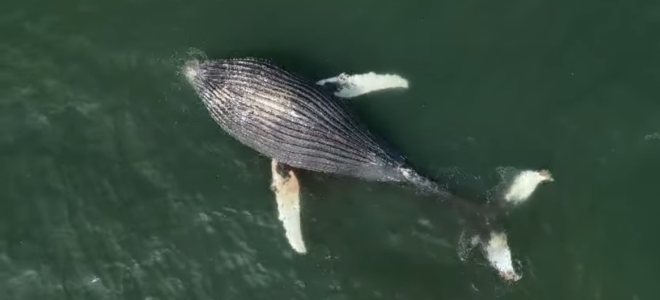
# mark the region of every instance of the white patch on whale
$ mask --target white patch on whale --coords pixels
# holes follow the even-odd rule
[[[537,189],[538,185],[544,182],[550,182],[554,181],[551,173],[547,170],[523,170],[516,175],[504,195],[504,200],[509,203],[516,204],[520,204],[526,201],[534,192]]]
[[[188,82],[192,84],[197,76],[198,72],[199,65],[199,61],[194,59],[193,59],[186,62],[183,68],[183,73],[186,78]]]
[[[317,82],[318,85],[323,85],[330,83],[337,85],[337,90],[334,94],[335,96],[343,98],[353,98],[364,94],[381,90],[397,88],[408,88],[408,81],[400,76],[395,74],[379,74],[372,72],[367,73],[351,75],[344,73],[334,77],[324,79]]]
[[[485,242],[482,242],[482,248],[488,261],[489,261],[492,267],[496,269],[502,278],[509,281],[518,281],[523,277],[515,271],[509,246],[507,242],[507,235],[503,232],[491,232],[489,240]]]
[[[295,174],[292,170],[288,170],[288,178],[284,178],[278,173],[277,168],[278,162],[273,159],[271,163],[272,181],[271,188],[275,194],[278,207],[279,218],[284,228],[286,237],[290,245],[297,253],[302,254],[307,252],[303,238],[301,229],[300,210],[300,188],[298,180]]]
[[[510,248],[507,241],[507,236],[505,232],[491,231],[489,236],[474,235],[470,235],[464,230],[459,237],[459,243],[457,248],[458,252],[458,256],[461,261],[467,261],[473,249],[479,247],[484,257],[488,262],[489,266],[493,268],[501,278],[507,281],[519,281],[523,276],[516,272]]]

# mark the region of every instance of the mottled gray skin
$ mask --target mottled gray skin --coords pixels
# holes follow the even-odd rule
[[[352,116],[344,106],[344,102],[313,82],[283,69],[267,60],[255,58],[241,58],[210,61],[190,61],[183,70],[188,80],[214,119],[223,130],[245,145],[266,156],[294,168],[339,175],[350,176],[372,181],[401,182],[411,183],[422,191],[439,195],[444,199],[458,200],[465,207],[473,207],[469,203],[461,200],[421,175],[408,166],[403,157],[381,142]]]

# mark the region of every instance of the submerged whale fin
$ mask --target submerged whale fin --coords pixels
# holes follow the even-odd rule
[[[354,98],[369,93],[386,89],[403,88],[408,88],[408,81],[405,79],[395,74],[377,74],[373,72],[351,75],[344,73],[342,73],[337,76],[320,80],[315,83],[324,87],[328,84],[334,85],[333,94],[338,97],[343,98]]]
[[[307,251],[302,235],[301,229],[299,196],[300,188],[298,180],[295,174],[291,168],[285,164],[280,163],[273,159],[271,163],[272,179],[271,188],[275,195],[278,207],[279,219],[281,221],[285,231],[285,235],[291,247],[298,253],[303,254]]]

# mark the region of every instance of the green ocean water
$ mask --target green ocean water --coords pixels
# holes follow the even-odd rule
[[[471,1],[187,1],[171,0],[65,1],[7,0],[0,4],[0,299],[134,299],[153,300],[176,299],[404,299],[637,300],[658,299],[660,269],[658,228],[660,148],[660,1],[541,1],[537,0]],[[410,89],[372,94],[351,100],[357,113],[370,128],[399,148],[413,163],[434,179],[454,175],[462,189],[481,196],[497,184],[497,168],[550,168],[556,181],[540,188],[531,200],[505,219],[510,244],[523,279],[513,284],[502,282],[478,254],[463,263],[456,248],[461,227],[446,207],[402,187],[309,173],[302,174],[303,226],[309,254],[297,256],[284,239],[270,189],[269,161],[222,133],[178,72],[192,47],[212,58],[257,55],[270,58],[315,80],[347,73],[394,72],[410,80]]]

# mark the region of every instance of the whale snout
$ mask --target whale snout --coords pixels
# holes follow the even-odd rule
[[[230,64],[225,61],[213,61],[205,60],[191,59],[186,61],[181,69],[181,72],[185,77],[189,84],[193,86],[195,90],[201,93],[212,93],[223,87],[230,85],[239,86],[243,83],[248,86],[255,83],[245,82],[244,81],[245,72],[236,71]],[[252,74],[247,73],[248,76]]]
[[[193,83],[197,80],[198,76],[200,76],[200,63],[197,59],[193,59],[186,62],[183,67],[183,73],[188,81],[192,84]]]

